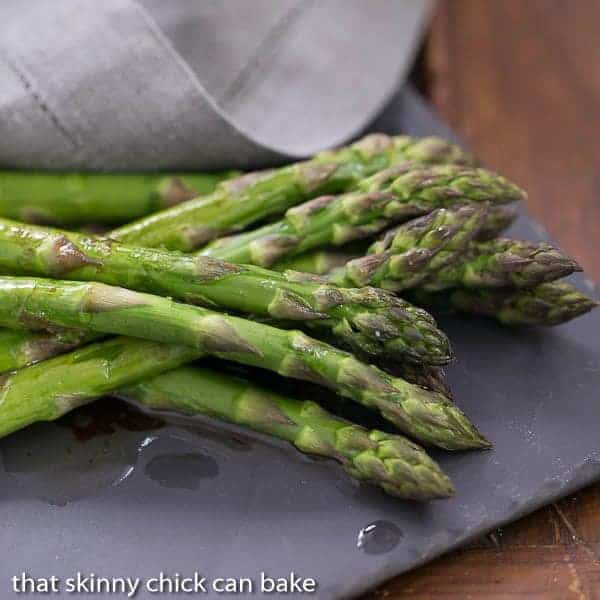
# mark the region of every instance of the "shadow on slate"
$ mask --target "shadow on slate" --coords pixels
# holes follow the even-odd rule
[[[0,567],[0,596],[9,597],[9,577],[26,570],[34,576],[56,575],[63,580],[79,572],[107,576],[154,577],[161,573],[191,575],[195,570],[206,577],[251,577],[258,586],[261,570],[274,577],[285,577],[291,572],[318,580],[318,600],[352,598],[393,577],[596,480],[600,475],[598,387],[600,382],[600,310],[552,330],[511,331],[481,318],[444,318],[442,324],[454,343],[458,359],[448,372],[458,402],[495,446],[493,451],[456,454],[440,453],[436,456],[459,490],[454,499],[423,505],[395,500],[373,488],[355,485],[332,462],[311,460],[283,446],[241,432],[237,427],[216,428],[203,420],[180,419],[164,427],[125,427],[119,420],[89,441],[75,441],[71,430],[60,424],[39,425],[0,442],[4,467],[0,475],[0,514],[4,552]],[[424,135],[435,133],[451,137],[412,90],[400,93],[372,129]],[[534,240],[545,235],[525,214],[510,233]],[[580,276],[575,283],[592,294],[591,286]],[[136,598],[155,597],[142,590]],[[69,598],[90,597],[71,593]]]

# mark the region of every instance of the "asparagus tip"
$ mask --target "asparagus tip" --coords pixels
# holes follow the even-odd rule
[[[481,445],[476,448],[476,449],[485,450],[492,450],[493,448],[493,444],[486,438],[483,435],[479,434],[479,441]]]

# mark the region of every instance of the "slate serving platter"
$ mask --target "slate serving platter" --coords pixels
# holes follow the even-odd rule
[[[458,402],[496,446],[494,451],[436,456],[455,482],[458,493],[453,500],[422,505],[397,501],[372,488],[354,485],[332,462],[309,460],[288,448],[230,427],[226,434],[208,424],[184,420],[156,429],[152,423],[129,423],[127,417],[117,416],[112,423],[92,423],[96,435],[89,435],[90,422],[78,422],[78,442],[72,428],[59,424],[39,425],[1,441],[3,467],[0,474],[0,523],[3,551],[0,563],[0,597],[12,597],[9,578],[25,571],[36,577],[56,576],[63,581],[78,572],[107,577],[155,577],[161,572],[190,576],[196,571],[207,577],[249,577],[258,584],[261,570],[274,577],[285,577],[291,572],[316,579],[319,589],[311,596],[324,600],[356,597],[389,578],[414,567],[596,480],[600,475],[599,409],[600,359],[600,309],[569,324],[545,331],[510,331],[484,319],[449,317],[440,322],[452,338],[458,359],[448,372]],[[452,136],[412,90],[406,90],[393,99],[384,115],[373,126],[373,130]],[[530,239],[545,238],[544,232],[525,215],[510,233]],[[573,281],[588,293],[596,294],[581,276]],[[136,598],[154,597],[142,590]],[[262,597],[260,592],[236,597]],[[60,594],[72,598],[91,596]],[[221,597],[211,592],[202,597]]]

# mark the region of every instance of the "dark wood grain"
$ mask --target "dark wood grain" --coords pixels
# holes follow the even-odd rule
[[[412,572],[397,578],[369,596],[369,600],[393,599],[412,600],[470,600],[600,600],[600,486],[594,486],[576,495],[550,506],[502,530],[497,531],[462,551],[451,554]]]
[[[600,2],[593,0],[569,2],[565,0],[445,0],[439,4],[421,62],[419,82],[446,121],[452,126],[487,165],[513,179],[528,190],[527,207],[569,253],[579,260],[591,278],[600,282]],[[600,600],[600,484],[548,507],[468,547],[397,579],[370,595],[368,599],[445,600],[487,599],[492,600]]]
[[[592,278],[600,279],[600,107],[600,1],[569,2],[564,0],[504,0],[498,3],[475,0],[450,0],[439,5],[426,51],[426,78],[431,98],[443,116],[488,165],[512,178],[527,189],[529,196],[527,204],[534,216],[580,261]]]

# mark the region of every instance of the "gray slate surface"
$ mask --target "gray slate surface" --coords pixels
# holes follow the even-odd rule
[[[101,575],[150,577],[162,572],[189,574],[196,570],[211,577],[257,577],[261,571],[283,577],[291,571],[317,579],[319,600],[352,598],[390,578],[596,480],[600,474],[599,422],[600,344],[600,310],[567,325],[544,331],[511,331],[482,319],[450,318],[442,322],[454,343],[459,361],[448,370],[457,400],[495,445],[495,451],[449,455],[441,453],[438,458],[454,480],[459,494],[453,500],[425,505],[399,502],[374,489],[354,486],[331,462],[308,460],[286,448],[253,440],[249,444],[229,441],[219,435],[201,435],[179,425],[155,432],[120,432],[83,444],[75,444],[62,429],[47,425],[12,436],[0,444],[6,469],[0,475],[3,558],[0,562],[0,596],[10,597],[7,578],[25,569],[37,576],[70,576],[79,571]],[[411,91],[399,94],[375,128],[424,134],[446,131]],[[401,533],[399,543],[386,553],[369,554],[356,545],[360,530],[376,521],[391,522]],[[541,229],[524,216],[514,229],[514,234],[538,240]],[[40,496],[59,501],[81,497],[63,506],[51,505]],[[590,292],[588,284],[580,277],[575,282]],[[378,549],[395,544],[384,537]]]

